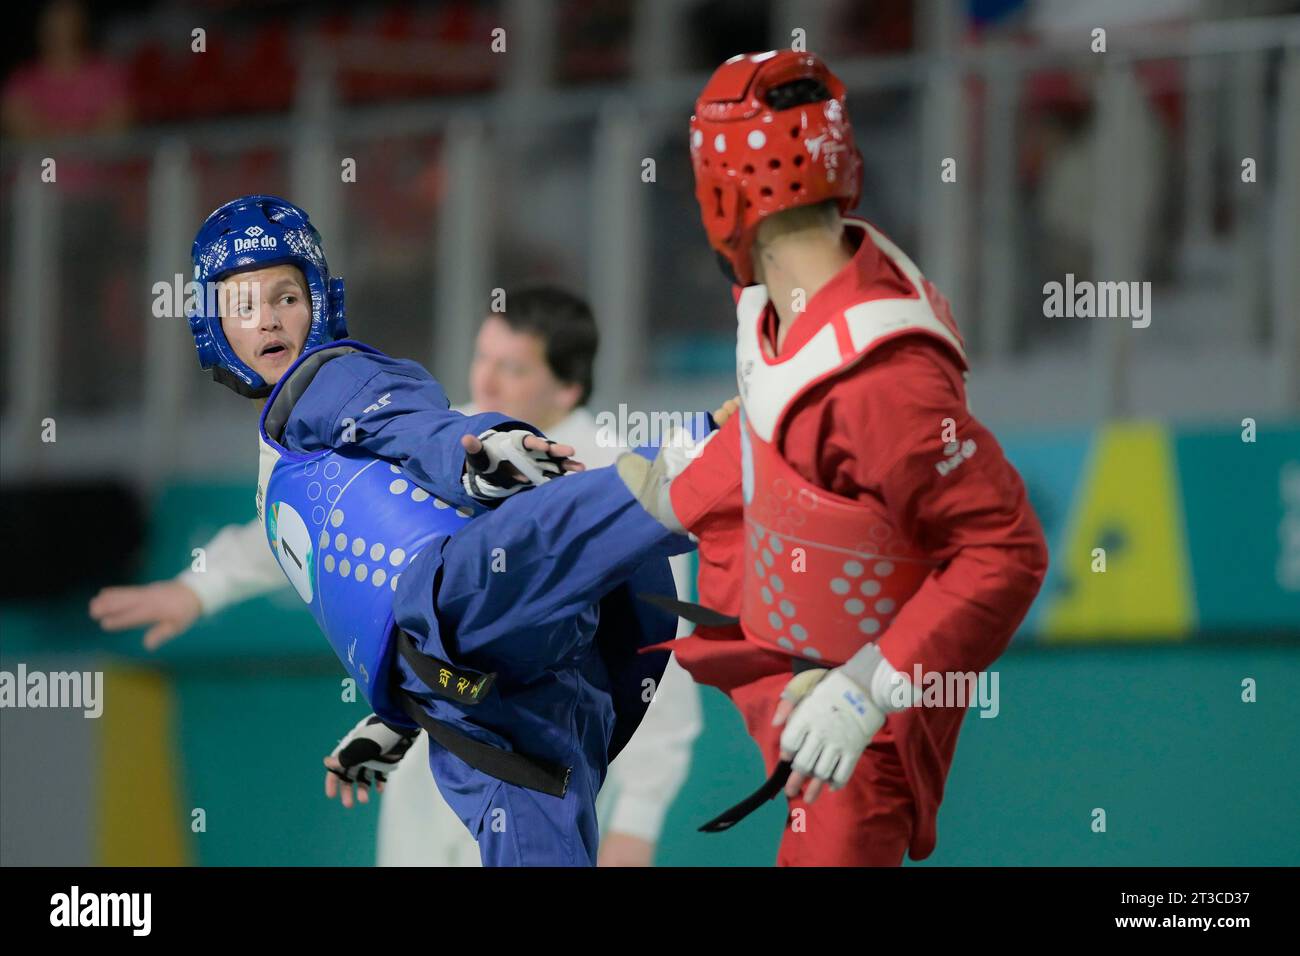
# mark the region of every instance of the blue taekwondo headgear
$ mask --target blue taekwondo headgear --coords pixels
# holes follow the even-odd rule
[[[312,319],[303,350],[347,337],[343,279],[330,277],[319,234],[303,209],[281,198],[267,195],[249,195],[227,202],[210,214],[198,231],[192,249],[194,279],[200,288],[197,305],[188,316],[202,369],[212,369],[213,379],[250,398],[269,396],[272,386],[237,356],[225,336],[209,285],[235,272],[290,263],[302,270],[310,292]]]

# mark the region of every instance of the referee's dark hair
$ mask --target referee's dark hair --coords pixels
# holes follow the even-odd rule
[[[502,318],[515,332],[529,332],[540,337],[544,345],[547,363],[553,375],[563,383],[583,386],[578,407],[589,401],[593,386],[594,362],[599,342],[598,330],[590,307],[583,299],[556,286],[535,286],[507,292],[504,312],[491,312],[487,314]]]

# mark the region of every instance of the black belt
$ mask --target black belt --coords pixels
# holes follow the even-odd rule
[[[699,832],[721,832],[730,828],[780,793],[785,786],[792,772],[792,761],[780,761],[771,775],[757,790],[740,802],[706,823],[699,828]],[[825,666],[806,659],[796,658],[792,660],[792,669],[795,674]]]
[[[740,802],[699,827],[699,832],[722,832],[732,827],[782,791],[792,772],[792,761],[780,761],[771,775],[757,790]],[[739,624],[739,618],[723,614],[707,607],[659,595],[638,595],[644,600],[678,615],[689,622],[708,627],[725,627]],[[792,670],[796,674],[826,666],[803,658],[792,658]]]
[[[740,802],[706,823],[699,828],[699,832],[721,832],[730,828],[781,792],[792,772],[792,765],[790,761],[780,761],[772,774],[760,788]]]
[[[565,796],[572,768],[535,759],[513,750],[508,751],[473,738],[449,725],[434,719],[427,713],[417,697],[405,689],[397,688],[397,697],[405,713],[429,734],[432,740],[476,770],[507,783],[559,797]],[[399,630],[397,637],[398,650],[420,680],[436,695],[471,707],[484,699],[495,679],[495,673],[480,674],[462,669],[421,652],[409,634]]]

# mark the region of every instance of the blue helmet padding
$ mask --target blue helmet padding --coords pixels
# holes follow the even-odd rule
[[[330,277],[319,234],[303,209],[281,198],[268,195],[249,195],[227,202],[212,212],[199,229],[192,247],[195,281],[201,290],[188,317],[202,369],[211,369],[216,380],[249,397],[266,397],[272,388],[261,376],[237,356],[225,336],[210,285],[236,272],[292,263],[302,271],[310,292],[312,319],[303,350],[347,337],[343,279]]]

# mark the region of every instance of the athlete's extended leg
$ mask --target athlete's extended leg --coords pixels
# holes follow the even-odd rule
[[[477,518],[445,542],[439,552],[421,556],[405,573],[395,604],[399,624],[422,641],[441,633],[441,641],[430,641],[423,650],[443,659],[494,669],[493,661],[516,671],[528,663],[544,669],[567,656],[589,628],[571,626],[575,618],[594,616],[593,605],[649,559],[681,553],[694,547],[686,537],[669,532],[639,505],[613,467],[563,477],[505,501],[499,508]],[[434,593],[433,608],[423,596]]]

